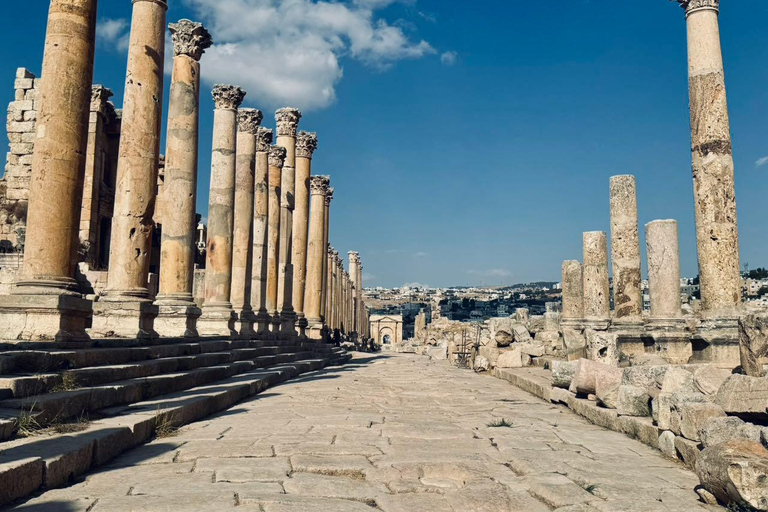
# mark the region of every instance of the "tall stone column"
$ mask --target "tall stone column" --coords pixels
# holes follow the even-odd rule
[[[739,252],[734,177],[734,169],[718,19],[719,0],[677,0],[685,10],[687,23],[690,110],[694,191],[698,256],[703,316],[710,318],[735,318],[741,303],[741,282],[739,270]]]
[[[232,268],[233,234],[237,139],[237,111],[246,94],[240,87],[229,85],[216,85],[212,93],[215,104],[208,223],[206,255],[205,290],[203,313],[198,323],[198,330],[201,335],[232,336],[236,334],[235,325],[236,316],[230,303]]]
[[[196,200],[199,134],[200,62],[203,52],[213,44],[210,34],[201,24],[184,19],[168,26],[173,39],[174,53],[171,80],[165,165],[164,200],[170,214],[163,217],[160,261],[159,294],[156,301],[159,311],[154,327],[160,336],[183,337],[197,337],[197,321],[202,311],[195,305],[193,297],[193,286],[196,228]]]
[[[300,336],[304,336],[308,323],[304,313],[305,303],[305,293],[307,277],[308,240],[309,220],[311,163],[313,154],[317,147],[317,134],[302,131],[298,133],[296,145],[295,194],[295,208],[293,218],[293,242],[292,246],[293,276],[293,308],[297,316],[297,325]],[[325,211],[324,203],[321,210]]]
[[[562,309],[561,324],[565,326],[578,326],[582,321],[584,317],[584,301],[583,278],[582,267],[581,263],[575,260],[563,261],[562,268]]]
[[[154,320],[158,313],[158,307],[153,305],[148,288],[149,271],[157,182],[162,117],[165,37],[167,4],[164,0],[134,0],[128,56],[126,84],[125,88],[110,247],[110,259],[107,288],[101,300],[94,305],[92,334],[100,336],[135,337],[155,337]]]
[[[90,106],[92,89],[97,0],[51,0],[45,42],[30,187],[23,273],[11,296],[0,296],[0,336],[5,340],[86,340],[85,323],[92,305],[79,294],[75,276]]]
[[[348,252],[349,262],[349,267],[350,281],[352,286],[349,299],[351,312],[349,330],[353,339],[356,339],[359,334],[359,326],[357,321],[358,293],[356,286],[359,267],[359,253],[352,251]]]
[[[235,192],[231,295],[231,302],[238,317],[239,333],[243,338],[255,336],[254,325],[255,320],[251,303],[252,269],[252,244],[254,212],[255,159],[256,155],[257,136],[263,116],[258,109],[240,109],[238,113],[238,121]]]
[[[270,330],[273,336],[279,336],[281,323],[279,309],[278,294],[280,274],[279,269],[279,253],[282,223],[281,218],[281,194],[282,172],[286,156],[285,148],[278,146],[271,146],[268,159],[269,165],[268,188],[268,227],[267,250],[267,283],[266,308],[270,317]]]
[[[333,258],[332,248],[328,245],[327,247],[325,279],[326,279],[325,302],[325,314],[324,316],[325,322],[329,329],[331,337],[333,337],[335,326],[333,311],[334,287],[335,262]],[[326,201],[326,212],[328,205]]]
[[[612,176],[610,182],[611,247],[613,274],[614,324],[641,327],[643,309],[641,267],[636,189],[635,177],[630,175]]]
[[[320,310],[323,293],[323,278],[324,263],[327,259],[327,250],[325,246],[325,214],[326,196],[330,179],[325,176],[312,176],[310,180],[311,190],[311,217],[309,227],[306,291],[306,316],[309,328],[309,337],[316,340],[323,340],[326,334]]]
[[[584,232],[583,237],[583,278],[584,312],[585,323],[597,328],[607,328],[610,318],[610,291],[608,270],[607,238],[605,232]]]
[[[330,297],[330,290],[331,284],[329,279],[332,274],[332,269],[330,269],[329,264],[330,259],[326,259],[324,263],[323,276],[323,289],[324,293],[321,299],[321,316],[329,327],[330,325],[328,321],[329,317],[328,305],[328,301]],[[329,186],[325,199],[324,235],[324,246],[328,251],[332,250],[329,244],[330,212],[330,205],[333,198],[334,188]]]
[[[262,336],[269,333],[270,318],[267,307],[267,276],[268,246],[269,194],[269,152],[273,137],[273,130],[260,127],[257,135],[254,192],[254,201],[252,266],[251,304],[256,313],[256,334]]]
[[[651,306],[651,318],[655,320],[677,320],[682,319],[681,302],[679,249],[678,226],[676,220],[656,220],[645,225],[648,262],[649,291]]]
[[[281,224],[279,256],[280,260],[280,277],[278,285],[278,305],[280,313],[281,329],[281,334],[286,337],[296,336],[296,313],[293,307],[293,217],[295,206],[295,170],[296,140],[299,121],[302,113],[296,108],[284,108],[276,111],[277,139],[277,145],[286,149],[286,155],[282,173],[281,194]]]

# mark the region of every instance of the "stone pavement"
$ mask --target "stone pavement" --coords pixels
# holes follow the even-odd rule
[[[693,490],[699,481],[692,473],[639,442],[592,425],[561,407],[549,404],[502,381],[412,355],[359,355],[346,367],[313,373],[272,389],[213,418],[184,427],[176,434],[131,451],[72,487],[50,491],[12,510],[32,512],[218,511],[230,509],[267,512],[353,512],[488,511],[631,512],[723,510],[701,504]],[[503,419],[512,426],[488,426]]]

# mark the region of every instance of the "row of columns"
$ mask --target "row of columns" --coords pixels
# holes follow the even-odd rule
[[[341,267],[334,269],[328,259],[329,207],[333,192],[328,176],[311,176],[311,161],[318,142],[315,133],[298,132],[299,109],[287,108],[276,111],[277,144],[273,146],[273,131],[262,127],[262,112],[241,106],[246,93],[238,86],[218,85],[212,90],[215,102],[204,298],[202,310],[194,304],[193,291],[200,85],[200,59],[213,40],[203,25],[186,20],[169,26],[174,48],[169,105],[164,202],[168,207],[162,232],[159,294],[154,302],[148,290],[149,265],[161,132],[165,28],[167,7],[166,0],[134,0],[133,8],[107,290],[93,306],[79,294],[74,278],[83,171],[95,43],[96,0],[51,0],[44,63],[35,158],[30,195],[28,231],[23,276],[11,297],[0,298],[3,337],[17,339],[86,339],[85,325],[92,313],[91,335],[124,337],[217,335],[293,337],[310,331],[317,340],[328,336],[332,315],[340,332],[353,335],[363,332],[361,263],[354,261],[354,283]]]

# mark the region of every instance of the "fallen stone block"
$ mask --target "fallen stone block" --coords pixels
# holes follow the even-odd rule
[[[526,343],[532,341],[532,338],[527,328],[523,325],[519,324],[515,324],[513,327],[513,332],[514,342],[519,343]]]
[[[656,420],[659,427],[663,430],[672,430],[676,435],[680,435],[680,418],[678,412],[678,408],[681,404],[689,402],[707,402],[707,397],[700,393],[692,393],[679,392],[675,393],[660,393],[654,402],[658,408],[658,416]]]
[[[675,447],[679,457],[689,469],[694,469],[695,465],[699,459],[701,451],[698,443],[687,439],[681,436],[675,436]]]
[[[604,331],[598,331],[591,329],[586,329],[585,333],[586,337],[586,356],[588,359],[603,363],[614,367],[618,366],[618,357],[617,336],[615,333],[611,333]]]
[[[624,374],[622,380],[622,384],[635,386],[644,388],[651,397],[657,396],[661,388],[665,374],[672,367],[668,365],[662,366],[634,366],[624,369]]]
[[[768,422],[768,377],[754,377],[743,375],[731,375],[722,385],[715,396],[714,400],[727,414],[738,416],[747,421]]]
[[[761,435],[764,429],[743,421],[737,417],[729,417],[714,417],[704,422],[699,431],[699,437],[703,446],[708,447],[724,443],[736,439],[741,439],[756,443],[762,443]]]
[[[735,503],[741,505],[748,505],[759,511],[768,511],[768,451],[761,445],[743,440],[735,440],[706,448],[701,453],[695,468],[696,473],[704,487],[718,498],[722,503]]]
[[[730,376],[732,372],[726,369],[716,368],[709,365],[703,365],[695,370],[694,371],[694,383],[697,390],[706,395],[711,396],[717,393],[717,392],[722,385]]]
[[[604,371],[597,374],[596,381],[596,397],[598,402],[602,405],[609,408],[614,409],[618,408],[619,389],[623,374],[623,369],[610,367]]]
[[[675,367],[671,367],[665,373],[661,383],[660,393],[673,393],[682,391],[683,392],[693,393],[697,391],[694,381],[694,375],[690,372],[684,369]]]
[[[645,389],[637,386],[627,385],[619,385],[617,405],[617,411],[620,416],[628,416],[645,417],[651,415],[650,406],[651,397],[648,394]]]
[[[595,394],[596,390],[596,378],[598,374],[607,371],[612,368],[604,364],[586,359],[579,359],[569,390],[575,393],[584,395]]]
[[[482,356],[477,356],[474,361],[474,368],[473,366],[474,371],[478,373],[483,372],[487,372],[490,368],[490,363],[486,357]]]
[[[763,365],[766,357],[768,359],[768,315],[760,315],[750,314],[739,319],[740,355],[741,367],[746,375],[754,377],[765,377],[765,372]]]
[[[519,348],[522,354],[527,355],[533,357],[542,357],[545,353],[545,348],[543,344],[532,342],[519,344],[518,348]]]
[[[581,331],[569,328],[563,328],[563,339],[568,359],[574,361],[585,357],[586,339]]]
[[[684,437],[693,441],[700,441],[700,428],[709,420],[715,418],[721,418],[726,416],[724,411],[718,406],[709,402],[703,402],[699,403],[693,402],[689,402],[678,405],[677,410],[680,415],[680,432]]]
[[[660,449],[664,455],[672,459],[678,459],[677,452],[675,445],[675,434],[670,431],[663,431],[659,436],[658,444]]]
[[[552,387],[567,389],[569,388],[576,370],[578,363],[577,361],[556,361],[551,362],[551,369]]]
[[[496,363],[496,367],[501,368],[518,368],[523,367],[522,353],[519,347],[514,347],[510,350],[500,352],[498,359]]]

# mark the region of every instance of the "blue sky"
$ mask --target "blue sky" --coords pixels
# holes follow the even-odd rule
[[[264,109],[269,126],[276,108],[290,104],[305,111],[301,127],[320,134],[313,171],[331,175],[336,194],[332,207],[331,243],[341,251],[360,250],[368,286],[497,284],[558,279],[562,259],[581,259],[581,232],[609,229],[608,177],[619,173],[637,175],[640,224],[664,217],[680,221],[682,274],[697,274],[690,160],[684,11],[669,1],[560,0],[555,2],[480,0],[470,3],[457,0],[354,0],[326,3],[307,0],[170,0],[169,22],[184,17],[205,22],[219,45],[202,58],[204,91],[217,82],[237,83],[249,91],[244,105]],[[742,265],[768,266],[768,158],[768,88],[768,3],[763,0],[724,1],[720,18],[734,147]],[[12,101],[14,70],[22,65],[39,74],[48,1],[2,2],[0,21],[0,40],[6,50],[0,58],[0,101]],[[125,73],[125,37],[131,12],[131,0],[101,0],[100,33],[94,81],[112,88],[120,106]],[[202,99],[199,212],[207,209],[213,103],[206,91]]]

